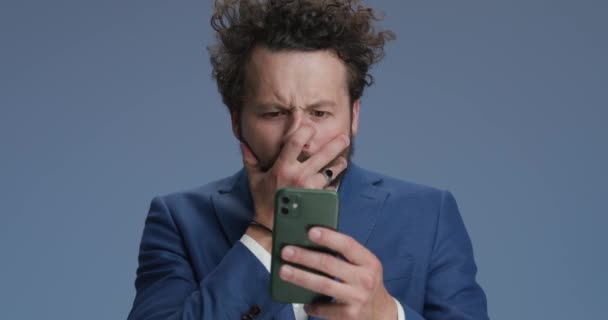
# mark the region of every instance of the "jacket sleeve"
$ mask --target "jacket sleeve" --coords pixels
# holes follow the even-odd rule
[[[202,280],[197,282],[179,231],[174,223],[170,212],[161,198],[155,198],[151,204],[145,225],[140,247],[139,262],[135,284],[136,288],[136,296],[128,320],[174,319],[239,319],[254,306],[258,307],[261,313],[255,319],[269,319],[287,305],[271,300],[268,289],[269,275],[262,263],[238,240],[220,262],[210,273],[200,276]]]
[[[423,319],[432,320],[447,319],[470,320],[481,320],[488,319],[486,298],[483,291],[476,281],[477,268],[474,259],[472,245],[459,212],[456,201],[451,193],[446,191],[442,195],[439,215],[437,221],[435,240],[432,250],[425,297],[424,308],[422,316],[406,306],[405,311],[407,320],[416,320]]]

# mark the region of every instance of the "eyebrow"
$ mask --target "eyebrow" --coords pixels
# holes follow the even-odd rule
[[[335,107],[336,105],[337,104],[333,101],[329,100],[320,100],[304,107],[304,109],[308,110],[309,109],[313,109],[323,107]],[[273,108],[284,109],[293,109],[293,107],[287,107],[279,103],[261,103],[257,105],[258,110],[259,109],[269,109]]]

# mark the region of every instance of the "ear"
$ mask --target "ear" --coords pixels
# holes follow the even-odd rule
[[[358,128],[359,120],[360,102],[360,98],[353,103],[352,112],[351,131],[352,135],[355,136],[357,132]]]
[[[237,111],[230,111],[231,120],[232,130],[235,137],[240,141],[241,139],[240,124],[239,126],[240,120],[240,119],[239,115]]]

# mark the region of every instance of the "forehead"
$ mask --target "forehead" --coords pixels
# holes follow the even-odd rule
[[[283,103],[303,103],[307,100],[322,98],[337,100],[344,98],[347,94],[347,70],[345,64],[334,53],[325,50],[311,51],[300,51],[290,50],[272,51],[264,47],[258,47],[253,50],[246,68],[247,86],[251,98],[267,100],[272,99],[279,100]]]

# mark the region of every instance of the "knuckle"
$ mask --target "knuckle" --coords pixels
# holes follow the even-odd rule
[[[320,290],[322,293],[329,292],[332,290],[333,286],[333,284],[330,279],[321,279],[318,285]]]
[[[375,282],[375,273],[373,272],[365,272],[361,277],[361,282],[364,288],[369,290],[373,289]]]
[[[347,136],[343,136],[342,139],[338,140],[340,141],[340,145],[343,149],[348,147],[350,144],[350,138]]]
[[[343,167],[343,169],[347,168],[348,166],[348,162],[346,158],[342,157],[341,156],[339,162],[341,167]]]
[[[341,164],[341,163],[337,165],[336,165],[334,169],[335,172],[333,173],[336,175],[342,173],[346,168],[347,167],[346,164]]]
[[[345,310],[345,315],[347,319],[357,319],[359,312],[358,308],[350,307]]]
[[[356,306],[357,305],[363,305],[365,301],[365,299],[364,295],[360,292],[356,292],[353,296],[352,298]]]
[[[306,185],[306,180],[307,180],[305,176],[301,174],[297,174],[299,175],[294,176],[292,180],[295,187],[305,187]]]
[[[343,243],[345,249],[351,249],[356,246],[356,242],[352,237],[348,236],[347,236]]]
[[[376,275],[382,274],[383,270],[382,269],[382,265],[378,259],[373,259],[371,263],[371,269],[375,276]]]
[[[341,170],[345,168],[346,166],[346,160],[341,159],[343,158],[338,158],[334,163],[334,165],[333,165],[336,170]]]
[[[323,269],[321,270],[331,270],[331,269],[333,265],[333,261],[332,261],[330,256],[326,255],[322,255],[318,262],[320,267]]]
[[[371,291],[369,292],[365,292],[363,293],[361,298],[361,302],[360,306],[363,306],[369,304],[372,300],[372,296]]]

